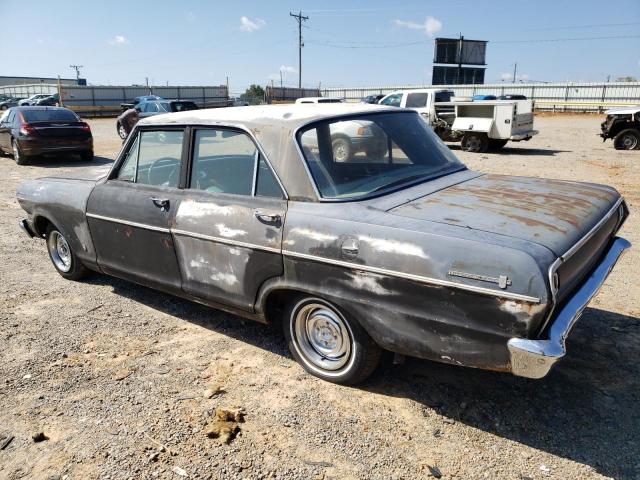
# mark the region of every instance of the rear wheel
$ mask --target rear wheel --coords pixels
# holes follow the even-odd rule
[[[283,322],[284,333],[290,350],[294,357],[306,371],[326,381],[342,384],[354,384],[364,380],[373,373],[379,362],[381,350],[358,323],[349,319],[333,305],[319,298],[306,296],[294,299],[285,311]]]
[[[126,139],[128,135],[123,125],[119,123],[117,127],[118,134],[120,138],[124,140]]]
[[[468,132],[463,135],[461,143],[461,147],[463,151],[478,153],[482,153],[487,151],[489,143],[489,139],[485,133],[472,132]]]
[[[28,161],[28,157],[22,153],[19,147],[18,143],[14,138],[12,141],[12,148],[14,160],[15,160],[16,164],[21,165],[25,165]]]
[[[614,138],[613,143],[615,149],[620,150],[634,150],[640,148],[640,131],[633,129],[626,129],[617,134]]]
[[[77,258],[64,235],[53,225],[49,225],[46,232],[46,239],[47,249],[51,260],[57,272],[63,277],[70,280],[78,280],[87,275],[88,270]]]
[[[80,156],[83,161],[89,161],[93,160],[94,156],[94,154],[93,150],[89,150],[80,153]]]

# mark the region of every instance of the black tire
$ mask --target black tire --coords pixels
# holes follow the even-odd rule
[[[2,105],[0,108],[0,110],[4,111],[8,109],[8,106],[6,105]]]
[[[321,298],[310,296],[298,296],[290,301],[284,312],[283,321],[283,328],[286,341],[293,356],[308,373],[329,382],[346,385],[356,384],[364,380],[372,374],[378,365],[382,350],[356,321],[351,320],[335,306]],[[339,349],[337,352],[318,350],[313,344],[322,349],[319,343],[325,341],[325,348]],[[309,338],[308,331],[315,332],[313,340]],[[345,351],[341,355],[340,345]],[[327,340],[332,343],[327,345]]]
[[[508,140],[490,139],[489,138],[489,143],[488,148],[493,151],[497,151],[503,148],[508,142]]]
[[[335,162],[346,162],[350,160],[352,155],[352,146],[349,140],[345,138],[339,137],[332,141],[333,158]]]
[[[86,161],[92,161],[94,157],[94,151],[92,150],[87,150],[89,151],[84,151],[80,153],[81,160]]]
[[[632,128],[623,130],[617,134],[614,138],[613,143],[615,149],[620,150],[635,150],[640,149],[640,131]]]
[[[383,159],[387,153],[387,147],[385,146],[386,147],[382,147],[370,149],[366,150],[366,155],[369,159],[378,160]]]
[[[28,162],[30,157],[27,156],[22,153],[18,144],[16,140],[12,138],[12,144],[13,156],[15,161],[17,165],[26,165]]]
[[[485,133],[473,132],[466,132],[462,138],[461,145],[461,149],[464,151],[476,153],[483,153],[487,151],[489,144],[489,139]]]
[[[65,236],[54,226],[51,224],[47,227],[46,234],[46,243],[49,256],[57,272],[65,279],[76,281],[81,279],[87,275],[89,271],[77,258],[70,246]],[[57,244],[57,236],[61,237],[64,241],[65,248],[61,249]],[[61,255],[61,251],[67,253]]]
[[[124,128],[124,126],[118,122],[117,125],[117,132],[119,137],[123,140],[125,140],[126,139],[128,135]]]

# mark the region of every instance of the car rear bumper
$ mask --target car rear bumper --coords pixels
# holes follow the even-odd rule
[[[92,138],[83,139],[63,138],[29,139],[19,139],[18,142],[22,154],[31,156],[45,154],[88,151],[93,149],[93,143]]]
[[[517,141],[528,140],[532,138],[533,136],[538,134],[540,132],[537,130],[531,130],[526,132],[514,134],[510,137],[511,142],[512,141]]]
[[[546,376],[551,369],[566,353],[565,341],[572,328],[580,317],[583,311],[597,293],[621,256],[627,249],[631,247],[631,243],[624,238],[616,237],[602,260],[571,298],[565,302],[564,307],[557,313],[549,331],[549,339],[535,339],[511,338],[507,344],[510,357],[511,372],[518,376],[537,379]]]

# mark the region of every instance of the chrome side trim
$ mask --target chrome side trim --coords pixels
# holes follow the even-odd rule
[[[198,239],[207,240],[228,245],[265,251],[280,254],[281,250],[278,248],[265,246],[244,242],[218,237],[177,229],[172,229],[171,232],[175,235],[186,236]]]
[[[338,260],[330,259],[307,254],[283,250],[282,254],[286,256],[320,262],[347,268],[392,276],[427,284],[441,286],[449,287],[502,298],[517,300],[533,303],[540,303],[540,298],[514,293],[498,291],[493,289],[463,284],[455,282],[401,272],[397,271]]]
[[[170,233],[170,229],[166,228],[149,225],[116,218],[90,213],[86,213],[86,216],[92,218],[111,222],[130,226],[165,233]]]
[[[566,355],[565,340],[586,307],[598,292],[621,256],[632,245],[625,239],[617,236],[604,258],[575,294],[558,313],[550,329],[549,339],[545,340],[528,339],[513,337],[506,343],[510,354],[511,371],[514,375],[536,379],[544,377],[557,362]]]
[[[563,262],[570,258],[576,251],[590,239],[613,214],[616,211],[623,201],[623,197],[619,197],[619,198],[614,205],[600,221],[583,237],[572,247],[566,252],[561,256]]]
[[[572,247],[566,252],[555,260],[551,265],[548,272],[549,286],[552,298],[552,303],[547,317],[540,328],[539,333],[543,332],[551,319],[554,312],[557,301],[558,288],[555,284],[554,278],[557,271],[561,264],[567,260],[598,231],[601,226],[608,221],[611,215],[622,205],[624,201],[623,197],[620,197],[614,205],[596,225]],[[620,221],[614,232],[614,235],[620,225]]]

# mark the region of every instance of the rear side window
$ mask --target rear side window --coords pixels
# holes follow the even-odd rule
[[[27,123],[47,121],[64,122],[75,122],[79,121],[79,117],[72,111],[64,109],[36,109],[32,107],[27,109],[21,110],[22,116]]]
[[[401,104],[402,94],[395,94],[383,99],[380,103],[380,104],[390,106],[400,107]]]
[[[421,108],[426,106],[428,97],[428,93],[410,93],[407,95],[406,108]]]
[[[251,195],[254,178],[255,167],[258,151],[254,143],[245,133],[229,130],[204,130],[196,130],[193,160],[190,183],[190,188],[216,193],[222,193],[244,195]]]

